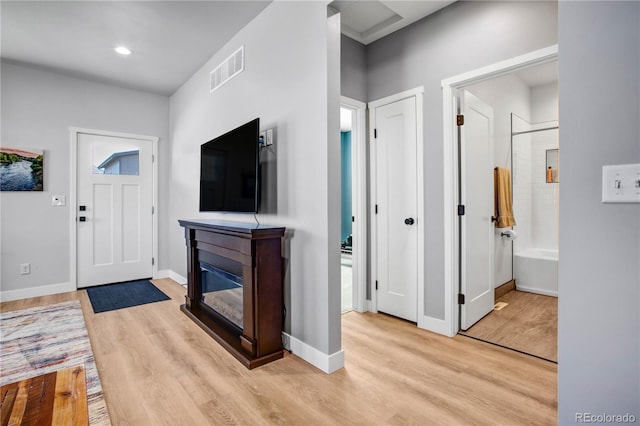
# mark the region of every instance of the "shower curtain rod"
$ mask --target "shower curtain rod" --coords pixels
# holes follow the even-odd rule
[[[555,127],[550,127],[539,129],[532,130],[519,132],[512,132],[511,136],[515,136],[519,135],[532,133],[544,131],[551,130],[559,129],[559,126],[553,126]]]

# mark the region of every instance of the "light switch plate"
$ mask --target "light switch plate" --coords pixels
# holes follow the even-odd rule
[[[636,164],[616,165],[608,165],[602,167],[602,203],[640,203],[640,163]]]

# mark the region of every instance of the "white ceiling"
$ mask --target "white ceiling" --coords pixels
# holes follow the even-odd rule
[[[268,5],[269,1],[4,1],[0,2],[1,24],[1,58],[33,65],[91,79],[169,96],[181,85],[233,36]],[[122,44],[133,50],[133,54],[125,57],[115,53],[112,48]]]
[[[164,95],[171,95],[216,52],[269,4],[271,0],[255,1],[152,1],[13,1],[1,0],[0,5],[0,56],[5,60],[32,65],[75,76]],[[416,21],[454,1],[377,1],[361,0],[357,1],[335,1],[330,5],[342,11],[343,34],[367,44]],[[128,56],[117,55],[112,49],[122,44],[133,50],[133,54]]]
[[[454,2],[455,0],[442,1],[430,0],[416,1],[386,0],[377,1],[371,0],[335,0],[329,5],[341,13],[342,33],[347,36],[361,43],[366,45],[415,22],[441,9]]]

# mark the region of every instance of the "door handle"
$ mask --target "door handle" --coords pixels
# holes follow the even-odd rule
[[[412,218],[406,218],[404,221],[405,224],[408,225],[413,225],[415,222],[416,221]]]
[[[84,216],[80,216],[79,219],[80,222],[84,222],[86,221],[86,217]]]

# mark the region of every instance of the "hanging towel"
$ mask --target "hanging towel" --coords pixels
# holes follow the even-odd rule
[[[502,167],[496,167],[494,170],[494,210],[495,226],[498,228],[503,228],[517,225],[514,217],[512,208],[511,181],[510,170]]]

